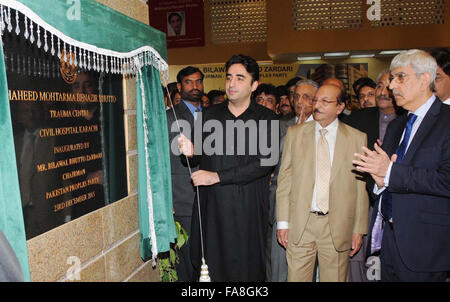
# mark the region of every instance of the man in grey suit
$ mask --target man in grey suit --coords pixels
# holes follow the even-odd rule
[[[181,95],[182,101],[171,109],[167,110],[167,118],[169,133],[169,142],[171,145],[175,144],[175,148],[171,148],[172,151],[170,155],[171,162],[172,188],[174,212],[174,218],[187,232],[190,237],[192,210],[195,197],[195,191],[191,180],[189,168],[186,163],[179,154],[175,154],[174,151],[178,151],[176,137],[179,133],[178,124],[181,127],[184,135],[189,138],[194,128],[194,121],[197,120],[197,115],[202,111],[201,100],[204,93],[203,81],[204,75],[198,68],[188,66],[180,71],[177,76],[177,83],[178,89]],[[180,281],[192,281],[193,273],[193,269],[190,257],[190,238],[181,249],[179,254],[180,262],[177,266],[176,270]],[[192,172],[199,169],[196,167],[192,167]]]

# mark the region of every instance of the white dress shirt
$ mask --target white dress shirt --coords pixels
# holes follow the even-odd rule
[[[449,98],[443,102],[446,103],[444,104],[450,105],[450,98]]]
[[[328,131],[325,135],[328,144],[330,155],[330,167],[332,167],[333,160],[337,134],[339,122],[337,118],[325,128]],[[320,131],[322,128],[320,124],[316,120],[315,125],[315,131],[316,159],[317,157],[317,147],[320,137]],[[314,185],[313,194],[311,202],[311,211],[322,211],[318,207],[316,201],[316,185]],[[280,221],[277,225],[277,229],[288,229],[289,225],[287,221]],[[317,159],[316,162],[317,165]]]

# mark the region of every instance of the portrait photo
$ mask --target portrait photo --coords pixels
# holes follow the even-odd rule
[[[183,11],[179,11],[175,12],[168,12],[167,15],[167,33],[169,37],[176,36],[181,36],[185,35],[185,12]]]

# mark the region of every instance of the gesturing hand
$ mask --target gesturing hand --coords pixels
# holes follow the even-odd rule
[[[352,163],[356,165],[356,170],[369,173],[377,184],[380,187],[384,186],[384,179],[390,163],[391,161],[394,162],[397,160],[397,155],[394,153],[390,159],[387,154],[376,142],[374,146],[375,150],[373,151],[364,146],[362,148],[365,154],[365,155],[358,153],[353,154],[360,160],[353,160]]]

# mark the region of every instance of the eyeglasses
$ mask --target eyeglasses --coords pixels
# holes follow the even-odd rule
[[[390,75],[389,80],[390,84],[393,80],[394,81],[399,84],[403,84],[404,83],[406,79],[409,75],[402,72],[399,72],[399,73],[392,75]]]
[[[295,92],[293,99],[294,97],[294,101],[299,101],[297,100],[302,99],[304,100],[310,104],[314,103],[313,102],[312,97],[309,95],[305,93],[306,94],[300,95],[296,93]]]
[[[317,100],[319,99],[313,99],[312,102],[313,104],[320,103],[324,106],[327,106],[332,103],[337,103],[337,101],[330,101],[323,99]]]
[[[375,93],[371,91],[366,94],[360,93],[358,96],[359,100],[365,99],[367,97],[374,97],[375,95]]]

